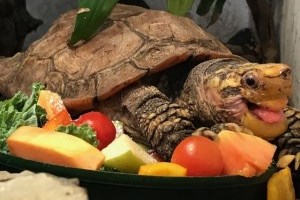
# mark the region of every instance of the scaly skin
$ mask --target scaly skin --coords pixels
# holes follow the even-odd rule
[[[252,107],[263,107],[276,112],[280,112],[286,106],[287,100],[291,93],[291,79],[290,70],[288,66],[281,64],[263,64],[247,63],[243,61],[232,59],[220,59],[206,62],[193,69],[187,81],[181,97],[181,104],[190,104],[185,107],[194,107],[193,116],[199,120],[199,124],[207,123],[209,126],[216,123],[233,122],[251,129],[255,134],[266,139],[271,139],[283,133],[287,127],[287,122],[284,117],[279,121],[271,124],[263,121],[253,115],[248,105]]]
[[[285,133],[281,135],[274,140],[274,142],[277,146],[276,160],[286,155],[295,155],[295,161],[291,164],[295,164],[290,168],[294,170],[299,170],[300,164],[300,110],[290,107],[286,107],[284,110],[286,116],[288,121],[288,128]]]
[[[281,134],[286,130],[287,121],[285,117],[275,123],[267,123],[253,115],[247,105],[250,101],[253,107],[260,105],[274,111],[279,112],[286,106],[287,101],[285,101],[289,96],[291,92],[291,83],[290,68],[282,64],[262,64],[248,63],[240,59],[226,59],[214,59],[200,64],[191,71],[186,81],[181,94],[174,104],[162,93],[152,86],[138,86],[126,91],[123,97],[123,106],[135,120],[131,123],[138,125],[134,128],[139,132],[144,134],[144,136],[151,145],[164,159],[169,160],[175,147],[182,139],[191,134],[198,128],[205,127],[209,127],[217,123],[228,123],[233,122],[246,127],[253,131],[257,135],[263,134],[269,127],[276,127],[272,131],[278,131],[271,136],[274,137]],[[259,126],[258,130],[248,125],[249,121],[253,121],[250,125]]]

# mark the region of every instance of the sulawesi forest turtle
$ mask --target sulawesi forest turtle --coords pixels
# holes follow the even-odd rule
[[[289,67],[283,64],[263,64],[251,63],[241,57],[234,55],[219,41],[188,18],[175,16],[163,11],[150,10],[132,6],[117,5],[101,31],[93,38],[82,45],[71,49],[67,44],[73,30],[76,12],[72,11],[61,16],[41,39],[33,43],[27,51],[17,54],[13,57],[0,60],[0,92],[4,97],[9,97],[20,90],[28,93],[33,82],[40,82],[45,84],[47,88],[61,95],[67,108],[74,113],[82,112],[92,109],[98,109],[115,119],[122,120],[127,133],[148,143],[165,159],[169,160],[174,148],[183,138],[204,127],[210,127],[215,124],[233,122],[249,129],[255,134],[269,139],[278,136],[286,131],[288,123],[283,113],[287,100],[291,93],[291,71]]]

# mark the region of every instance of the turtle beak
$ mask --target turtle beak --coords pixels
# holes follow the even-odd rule
[[[268,101],[273,100],[279,100],[286,99],[291,96],[292,90],[291,69],[287,65],[281,64],[258,64],[250,67],[253,69],[249,72],[245,73],[242,79],[243,84],[242,95],[248,101],[257,104]],[[249,85],[249,78],[252,78],[256,80],[255,88],[251,87],[254,85]],[[273,104],[275,103],[270,103]]]

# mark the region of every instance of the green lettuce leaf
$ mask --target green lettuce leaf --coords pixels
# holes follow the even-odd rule
[[[46,111],[41,107],[37,105],[40,90],[44,89],[43,85],[39,83],[34,83],[32,87],[32,93],[29,97],[24,94],[20,92],[16,93],[11,99],[5,100],[0,102],[0,152],[4,153],[8,152],[6,140],[15,130],[21,126],[27,125],[32,126],[41,126],[45,123],[46,119]]]
[[[71,123],[70,125],[66,126],[59,126],[56,130],[56,131],[63,132],[68,134],[73,135],[82,139],[94,146],[97,147],[99,143],[99,142],[96,137],[96,134],[92,128],[87,124],[83,124],[80,126],[74,125],[76,124]]]

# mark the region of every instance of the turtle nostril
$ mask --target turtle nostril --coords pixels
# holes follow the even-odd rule
[[[291,69],[290,68],[286,68],[282,70],[280,74],[280,77],[285,79],[290,78],[291,74]]]

